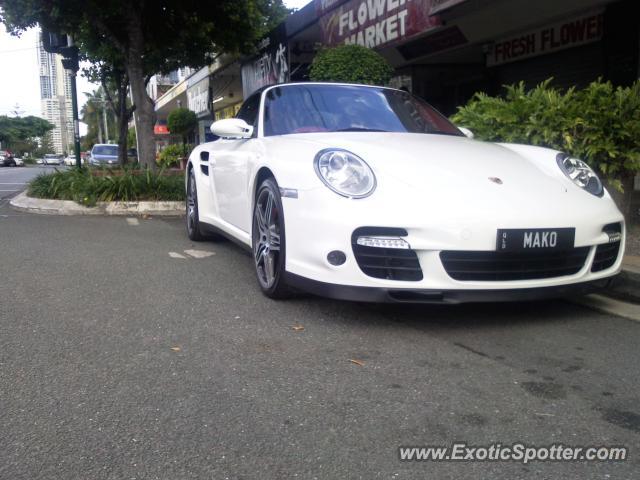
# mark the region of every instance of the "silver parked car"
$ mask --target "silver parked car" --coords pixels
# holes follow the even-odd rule
[[[61,165],[63,161],[63,156],[58,154],[45,154],[43,158],[43,165]]]

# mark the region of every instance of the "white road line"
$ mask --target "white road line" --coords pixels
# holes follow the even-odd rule
[[[131,226],[137,226],[139,225],[139,221],[137,218],[133,217],[134,218],[126,218],[127,223]]]
[[[187,257],[184,256],[179,253],[175,252],[168,252],[169,256],[172,258],[182,259],[186,259]]]
[[[184,254],[185,253],[190,256],[198,259],[205,258],[210,256],[215,255],[215,252],[199,250],[189,249],[191,250],[184,250]]]

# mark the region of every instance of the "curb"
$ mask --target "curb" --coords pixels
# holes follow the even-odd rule
[[[570,298],[569,300],[575,303],[600,312],[618,316],[633,321],[640,322],[640,306],[633,303],[629,303],[609,297],[611,296],[596,294],[592,294],[584,297],[576,298]]]
[[[167,201],[114,202],[100,202],[94,207],[85,207],[73,201],[42,199],[30,197],[24,191],[10,200],[10,204],[15,210],[31,213],[49,215],[62,215],[66,216],[79,215],[128,216],[142,215],[167,216],[181,216],[185,214],[183,202]]]
[[[623,264],[623,268],[619,275],[613,278],[611,284],[608,289],[603,292],[604,295],[620,300],[633,303],[640,304],[640,273],[630,268],[626,268]]]

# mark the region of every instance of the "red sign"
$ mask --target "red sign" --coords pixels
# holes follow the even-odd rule
[[[154,134],[159,135],[167,135],[170,133],[168,128],[166,124],[155,123],[154,128]]]
[[[392,45],[412,36],[440,25],[440,19],[429,15],[432,0],[349,0],[320,18],[320,23],[324,44],[331,46],[343,43],[350,44],[357,44],[370,48]]]
[[[603,16],[601,12],[591,13],[523,33],[513,37],[497,41],[492,50],[487,56],[487,66],[494,66],[512,62],[590,43],[601,39],[603,34]]]

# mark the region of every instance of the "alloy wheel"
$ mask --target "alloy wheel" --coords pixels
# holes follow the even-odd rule
[[[254,257],[258,278],[263,288],[268,289],[272,287],[276,281],[277,270],[280,254],[280,213],[273,193],[270,189],[266,188],[259,193],[254,212],[254,226],[253,231],[254,243]]]
[[[197,203],[197,197],[195,181],[195,176],[192,171],[189,176],[189,186],[187,194],[187,227],[190,234],[195,231],[197,218],[196,219],[197,211],[196,205]]]

